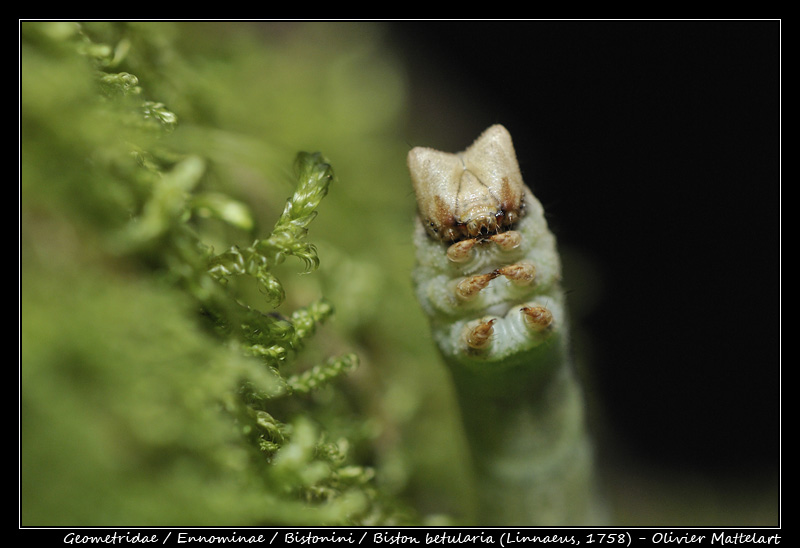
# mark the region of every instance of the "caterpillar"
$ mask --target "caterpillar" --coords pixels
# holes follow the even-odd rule
[[[464,152],[448,153],[425,147],[415,147],[408,153],[408,167],[417,200],[417,213],[413,237],[417,261],[412,276],[417,299],[429,321],[433,338],[452,377],[477,478],[479,514],[474,518],[482,525],[557,525],[596,524],[591,448],[584,424],[582,393],[570,362],[568,330],[557,243],[545,219],[543,207],[523,181],[510,133],[501,124],[489,127]]]

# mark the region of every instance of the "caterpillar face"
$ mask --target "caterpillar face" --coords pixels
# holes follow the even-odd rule
[[[524,186],[509,133],[503,126],[495,125],[486,130],[465,152],[453,154],[422,147],[415,148],[408,154],[408,164],[418,203],[419,214],[426,229],[432,237],[451,242],[490,234],[506,229],[518,220],[523,208]]]
[[[415,237],[417,264],[413,276],[418,299],[431,322],[434,338],[445,357],[451,362],[481,367],[488,363],[503,366],[530,363],[543,353],[554,339],[563,333],[563,297],[560,285],[560,264],[553,237],[545,222],[541,205],[523,182],[510,135],[503,126],[495,125],[486,130],[466,151],[454,154],[418,147],[409,152],[408,163],[418,203],[418,215]]]

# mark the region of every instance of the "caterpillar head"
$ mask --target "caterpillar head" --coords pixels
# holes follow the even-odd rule
[[[467,238],[477,238],[503,231],[518,221],[523,212],[524,185],[510,135],[502,125],[494,125],[488,129],[465,151],[458,153],[447,153],[424,147],[417,147],[411,150],[408,156],[408,165],[417,198],[419,216],[430,236],[448,242],[458,241]]]

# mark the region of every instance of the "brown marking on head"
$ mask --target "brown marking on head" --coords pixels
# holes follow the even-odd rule
[[[503,211],[506,215],[510,212],[519,212],[520,204],[513,192],[510,184],[508,178],[504,176],[502,180],[500,192],[500,198],[499,200]]]
[[[435,209],[437,220],[441,226],[453,226],[455,223],[455,219],[452,213],[448,207],[444,199],[438,195],[434,195]]]

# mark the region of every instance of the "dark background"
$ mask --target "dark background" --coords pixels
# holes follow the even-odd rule
[[[571,298],[586,308],[577,320],[584,336],[575,343],[589,358],[588,381],[595,388],[596,406],[611,440],[600,449],[609,453],[623,447],[628,456],[648,463],[727,478],[762,473],[776,478],[779,466],[781,333],[780,301],[780,21],[508,21],[504,22],[392,22],[390,35],[409,68],[411,81],[410,135],[427,136],[425,144],[453,151],[462,150],[491,123],[503,123],[512,134],[525,178],[545,207],[561,247],[582,258],[581,275],[564,273]]]

